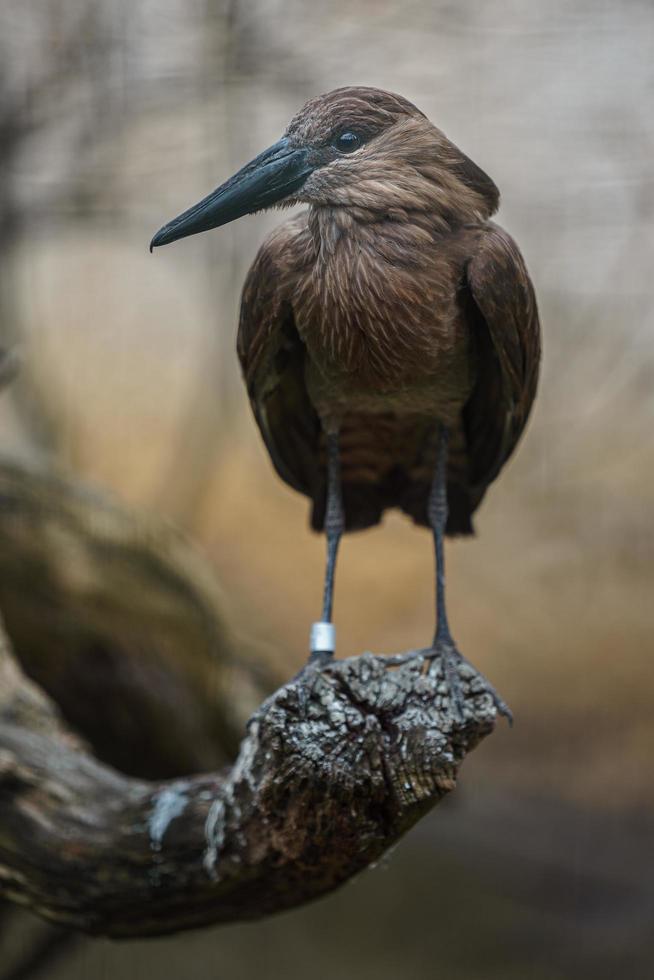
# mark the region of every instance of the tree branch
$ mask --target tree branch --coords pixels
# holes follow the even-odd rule
[[[121,937],[156,935],[209,924],[255,918],[305,902],[332,890],[377,858],[454,786],[458,767],[465,754],[494,727],[495,709],[472,667],[462,665],[460,671],[466,706],[462,721],[450,715],[438,659],[430,662],[418,654],[400,666],[371,654],[336,662],[321,671],[307,670],[276,692],[262,707],[250,726],[232,770],[165,782],[147,782],[125,776],[96,761],[62,724],[52,703],[23,676],[5,643],[0,658],[0,893],[56,922],[92,933]]]
[[[218,593],[207,565],[177,535],[155,522],[137,518],[68,480],[6,462],[0,463],[0,599],[17,657],[0,629],[0,894],[56,923],[79,930],[116,937],[143,936],[261,916],[308,901],[336,887],[373,862],[453,786],[464,754],[495,726],[496,711],[479,675],[466,663],[459,670],[465,703],[463,719],[451,714],[440,659],[416,654],[384,659],[370,654],[305,670],[268,699],[252,719],[231,769],[164,781],[148,781],[138,777],[206,768],[207,746],[228,759],[230,738],[243,732],[242,710],[252,692],[251,651],[237,643],[225,626]],[[120,772],[97,759],[82,738],[67,728],[65,716],[108,761],[128,760]],[[55,697],[57,704],[21,670],[23,666]],[[227,683],[242,660],[239,684]],[[110,651],[110,670],[97,674]]]

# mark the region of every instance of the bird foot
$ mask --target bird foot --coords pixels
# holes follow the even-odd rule
[[[513,715],[509,707],[486,678],[460,652],[452,639],[448,637],[436,637],[431,647],[387,658],[395,666],[409,661],[418,657],[424,660],[439,660],[442,667],[444,682],[449,693],[452,713],[460,723],[465,720],[465,700],[460,671],[461,665],[467,665],[475,674],[475,694],[486,693],[490,696],[498,713],[507,719],[511,727],[513,723]]]
[[[308,713],[308,705],[317,678],[322,672],[333,661],[334,655],[332,650],[312,650],[307,661],[297,674],[293,677],[291,682],[296,688],[300,712],[305,717]]]
[[[290,680],[286,686],[294,688],[296,693],[299,711],[302,716],[307,717],[309,702],[314,689],[317,678],[332,662],[334,658],[332,651],[320,651],[312,650],[308,659],[303,666]],[[267,711],[269,706],[278,694],[275,693],[266,699],[247,721],[248,728],[254,723],[260,721]]]
[[[477,685],[489,694],[498,713],[507,719],[511,727],[513,723],[513,714],[506,703],[490,683],[459,651],[451,637],[442,638],[437,637],[426,656],[440,658],[442,664],[446,682],[451,693],[453,707],[461,720],[463,716],[464,698],[461,682],[460,667],[463,663],[472,668],[477,676]]]

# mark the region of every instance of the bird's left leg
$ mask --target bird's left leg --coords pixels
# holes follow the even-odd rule
[[[455,707],[459,715],[463,716],[463,700],[458,665],[464,658],[457,648],[450,631],[446,610],[445,589],[444,540],[448,514],[447,495],[447,468],[448,432],[446,426],[440,425],[435,468],[432,486],[428,502],[428,517],[434,539],[436,567],[436,630],[430,654],[441,658],[446,680]],[[491,685],[484,679],[486,688],[491,695],[499,713],[507,717],[511,722],[512,718],[510,710]]]
[[[322,619],[312,625],[310,643],[310,662],[326,662],[333,656],[335,649],[335,628],[332,621],[333,595],[336,561],[339,544],[344,530],[344,514],[342,497],[338,432],[328,432],[326,436],[327,464],[327,494],[324,526],[327,540],[327,560],[324,587]]]

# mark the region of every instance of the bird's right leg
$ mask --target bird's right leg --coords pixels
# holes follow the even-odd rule
[[[300,710],[306,715],[313,686],[316,678],[332,659],[335,651],[335,630],[332,620],[332,614],[335,570],[338,548],[344,529],[344,515],[341,486],[338,434],[335,430],[326,434],[327,466],[327,488],[324,526],[327,540],[327,559],[324,586],[322,620],[312,623],[310,639],[310,654],[306,663],[293,679],[295,683]],[[248,724],[256,723],[264,716],[273,696],[270,696],[253,715]]]
[[[322,619],[312,625],[310,643],[310,662],[326,662],[333,657],[335,649],[335,628],[332,621],[333,595],[337,552],[344,529],[344,515],[342,497],[338,436],[338,432],[328,432],[326,436],[327,464],[327,494],[324,526],[327,540],[327,558],[324,587]]]

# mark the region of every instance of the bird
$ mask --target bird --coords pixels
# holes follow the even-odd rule
[[[432,644],[420,653],[442,658],[456,707],[462,712],[457,666],[464,658],[452,638],[445,602],[444,536],[473,535],[473,515],[522,435],[536,394],[541,350],[541,332],[534,288],[519,248],[511,236],[491,219],[499,205],[499,190],[491,178],[405,97],[372,87],[349,86],[310,99],[291,120],[282,137],[199,202],[163,226],[152,239],[149,250],[272,207],[307,206],[273,230],[260,247],[243,285],[236,349],[254,415],[274,467],[282,480],[311,500],[311,526],[326,535],[327,549],[322,616],[311,628],[309,663],[328,664],[335,651],[333,600],[336,559],[342,534],[377,526],[386,511],[395,507],[432,532],[435,552],[435,631]],[[484,678],[499,711],[512,720],[507,705]]]

